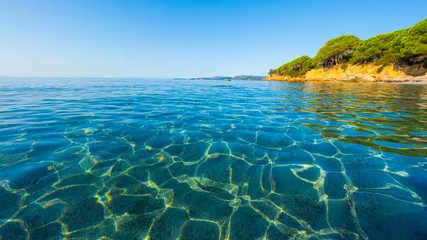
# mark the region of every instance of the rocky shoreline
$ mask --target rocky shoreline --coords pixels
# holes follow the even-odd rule
[[[364,82],[415,83],[422,83],[427,81],[427,44],[425,36],[427,36],[427,18],[411,27],[393,32],[382,34],[363,40],[353,35],[345,35],[334,38],[326,42],[324,46],[320,48],[317,54],[313,57],[305,55],[297,58],[278,67],[269,71],[269,77],[265,80],[298,81],[327,81]]]
[[[327,82],[343,82],[366,83],[372,83],[376,82],[383,83],[410,83],[427,84],[427,73],[418,71],[421,70],[416,66],[408,67],[408,65],[402,65],[376,66],[372,63],[367,64],[351,65],[339,65],[329,68],[312,69],[303,76],[299,77],[294,77],[273,75],[263,80],[278,81],[304,81]],[[414,73],[416,70],[418,76],[409,75]]]

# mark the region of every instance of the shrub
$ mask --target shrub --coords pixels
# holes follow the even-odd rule
[[[403,31],[398,31],[386,34],[381,34],[377,36],[368,39],[360,42],[355,51],[351,63],[360,63],[373,62],[378,60],[386,54],[391,48],[394,41]]]
[[[351,35],[346,35],[329,40],[318,52],[314,59],[307,56],[303,56],[270,71],[270,75],[273,74],[284,75],[292,77],[298,77],[303,75],[310,70],[314,68],[326,67],[342,63],[341,68],[345,70],[348,66],[347,62],[351,64],[360,63],[373,62],[376,66],[392,64],[397,62],[402,59],[405,60],[409,58],[423,55],[427,55],[427,18],[410,28],[394,32],[380,35],[361,41],[358,37]],[[422,67],[427,68],[427,63],[425,62]],[[379,68],[378,71],[382,71],[383,68]]]
[[[427,18],[419,23],[410,28],[403,31],[399,35],[393,43],[391,50],[391,54],[395,54],[400,58],[409,58],[415,56],[423,55],[427,54]]]
[[[313,59],[312,59],[308,56],[302,56],[288,63],[284,64],[275,70],[279,75],[286,76],[295,77],[299,77],[303,75],[310,70],[314,68],[313,63]]]
[[[330,59],[336,59],[340,60],[348,54],[345,53],[349,51],[355,50],[361,40],[357,37],[352,35],[343,35],[345,36],[338,37],[330,40],[319,50],[317,56],[316,54],[315,60],[316,62],[321,63]]]

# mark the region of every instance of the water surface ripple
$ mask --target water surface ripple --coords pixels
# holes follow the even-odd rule
[[[333,84],[311,83],[192,81],[119,79],[4,79],[0,80],[0,239],[207,239],[427,239],[427,86],[372,84]]]

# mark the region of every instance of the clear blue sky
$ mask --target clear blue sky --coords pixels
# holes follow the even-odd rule
[[[257,75],[266,75],[270,68],[275,68],[283,63],[301,55],[315,55],[318,49],[329,39],[344,34],[354,34],[363,39],[379,34],[408,27],[427,17],[427,0],[349,0],[345,1],[331,0],[150,0],[130,0],[126,1],[112,0],[0,0],[0,76],[48,76],[75,77],[198,77],[202,76],[252,74]]]

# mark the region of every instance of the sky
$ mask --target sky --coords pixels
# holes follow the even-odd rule
[[[100,0],[0,0],[0,76],[41,77],[132,77],[155,78],[252,75],[267,75],[269,70],[302,55],[314,56],[327,40],[345,34],[353,34],[364,39],[380,34],[409,27],[427,17],[427,0],[421,0],[272,0]]]

